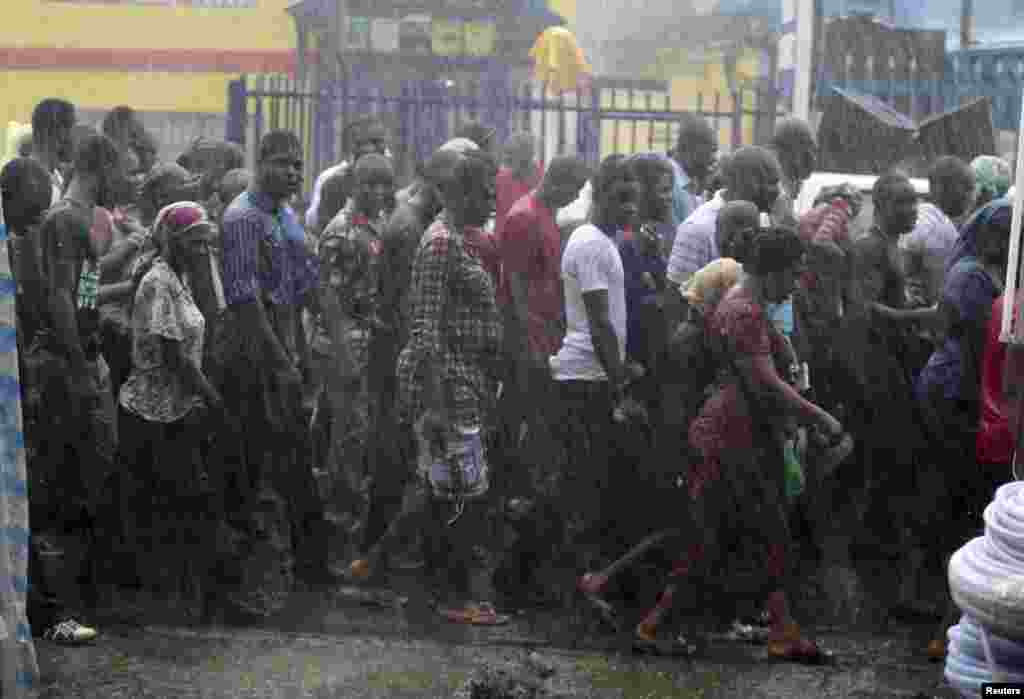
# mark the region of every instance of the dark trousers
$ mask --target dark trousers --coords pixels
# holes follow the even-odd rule
[[[558,435],[563,450],[557,497],[561,509],[568,521],[567,544],[576,549],[582,547],[590,550],[610,545],[615,548],[614,510],[620,496],[612,486],[612,465],[615,459],[615,426],[612,419],[613,394],[607,381],[574,381],[558,381],[559,406]]]
[[[96,383],[94,394],[75,399],[69,389],[68,361],[38,341],[25,354],[22,362],[26,445],[29,457],[30,513],[33,531],[75,537],[78,551],[65,551],[63,576],[85,584],[81,591],[86,604],[96,604],[96,586],[108,572],[107,545],[116,522],[110,497],[114,474],[112,416],[106,414],[104,400]],[[37,629],[65,615],[67,610],[57,598],[57,590],[45,577],[38,551],[33,543],[30,558],[29,606]],[[82,562],[76,571],[66,568],[75,561]]]
[[[119,449],[119,462],[122,468],[121,519],[124,527],[123,546],[120,557],[121,565],[138,572],[147,588],[161,590],[179,581],[187,567],[205,579],[212,564],[211,553],[214,512],[210,512],[209,493],[201,489],[198,426],[190,423],[188,417],[172,423],[151,422],[121,408],[119,418],[125,430]]]
[[[318,568],[326,565],[326,529],[323,508],[312,473],[313,451],[300,386],[287,391],[277,384],[269,372],[244,359],[238,359],[225,368],[222,374],[222,391],[229,414],[241,423],[241,456],[246,466],[248,496],[238,499],[246,511],[255,506],[260,484],[269,485],[287,501],[292,528],[293,546],[303,568]],[[236,519],[245,513],[228,513]]]
[[[398,550],[399,545],[418,532],[423,535],[427,572],[432,578],[440,597],[453,601],[468,601],[472,593],[471,578],[474,567],[473,548],[483,535],[486,499],[465,502],[463,512],[452,524],[448,524],[455,514],[455,503],[434,497],[429,484],[424,477],[412,472],[417,456],[417,447],[411,426],[402,425],[398,433],[401,455],[409,474],[399,511],[369,552],[380,564],[386,566],[388,558]]]
[[[28,574],[28,586],[26,608],[28,619],[34,634],[39,635],[46,629],[66,619],[70,616],[69,610],[64,601],[54,588],[50,581],[40,555],[37,541],[33,537],[30,542],[29,551]]]

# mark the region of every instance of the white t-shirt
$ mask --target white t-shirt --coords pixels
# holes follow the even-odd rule
[[[311,201],[306,213],[305,220],[307,228],[311,230],[315,228],[317,224],[317,214],[321,198],[322,187],[327,180],[335,174],[345,169],[348,165],[347,160],[337,165],[328,168],[321,173],[317,178],[314,185]]]
[[[51,172],[51,206],[55,206],[62,199],[65,181],[59,170],[55,170]]]
[[[903,252],[919,255],[923,259],[924,268],[920,273],[921,279],[916,277],[912,280],[926,289],[929,302],[937,302],[942,291],[946,264],[954,248],[959,236],[957,228],[944,212],[933,204],[925,202],[919,205],[917,223],[912,231],[900,237],[898,245]]]
[[[553,375],[557,381],[579,380],[596,381],[607,380],[607,375],[597,356],[592,340],[591,331],[583,298],[584,293],[601,290],[608,291],[609,318],[618,341],[620,357],[625,358],[626,328],[626,309],[623,266],[618,250],[613,240],[592,224],[586,224],[577,228],[570,237],[563,255],[561,265],[567,326],[567,331],[561,350],[549,360]]]

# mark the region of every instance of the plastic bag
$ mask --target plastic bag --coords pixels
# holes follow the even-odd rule
[[[803,493],[805,485],[805,477],[802,465],[799,460],[795,446],[795,440],[790,439],[786,441],[784,451],[784,459],[785,491],[787,499],[793,500],[797,498]]]

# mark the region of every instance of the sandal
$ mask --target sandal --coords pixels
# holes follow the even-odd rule
[[[452,623],[480,626],[501,626],[509,623],[509,617],[505,615],[499,615],[491,605],[486,603],[468,605],[461,609],[443,609],[439,612],[446,620]]]
[[[733,622],[731,629],[723,635],[724,639],[731,642],[735,642],[759,644],[766,642],[769,638],[770,633],[768,628],[759,624],[747,624],[738,620]]]
[[[696,644],[688,640],[684,636],[680,635],[670,639],[653,639],[638,634],[633,637],[632,645],[633,651],[639,654],[652,655],[662,657],[692,657],[697,654],[698,648]]]
[[[578,581],[577,588],[584,598],[598,613],[602,621],[612,629],[617,632],[622,630],[622,624],[614,607],[600,595],[602,590],[607,581],[597,573],[586,573]]]
[[[831,663],[835,659],[833,653],[822,649],[814,642],[803,638],[799,638],[791,640],[768,641],[768,654],[770,658],[810,665],[822,665]]]

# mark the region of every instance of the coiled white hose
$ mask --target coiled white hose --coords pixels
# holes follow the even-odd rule
[[[949,644],[944,675],[948,683],[965,697],[979,697],[981,690],[981,684],[987,682],[1024,682],[1024,645],[993,635],[965,614],[958,625],[951,627],[947,633]]]
[[[1024,682],[1024,482],[1013,482],[999,488],[992,503],[984,510],[985,536],[973,539],[954,554],[950,561],[948,573],[951,595],[964,614],[959,624],[948,631],[949,644],[945,672],[946,680],[966,697],[979,697],[982,683],[995,681]]]
[[[952,556],[949,566],[949,581],[952,598],[963,612],[997,635],[1024,642],[1024,482],[1014,482],[1002,486],[984,513],[986,525],[985,537],[974,538]]]

